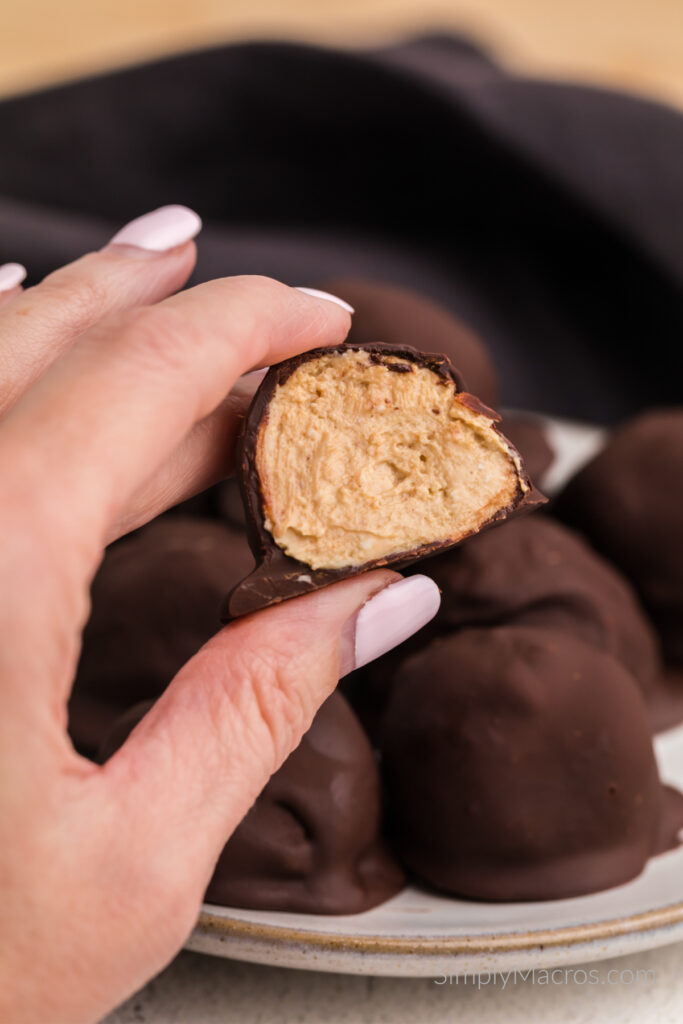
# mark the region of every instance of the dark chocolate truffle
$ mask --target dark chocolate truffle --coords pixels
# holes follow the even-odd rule
[[[412,346],[427,352],[443,353],[460,372],[466,389],[492,408],[498,408],[499,396],[498,377],[490,354],[484,343],[463,323],[449,311],[426,297],[403,287],[351,278],[337,278],[320,285],[327,291],[348,301],[355,309],[348,340],[352,344],[372,345],[381,342],[400,347]]]
[[[631,675],[614,659],[566,632],[518,626],[468,630],[436,640],[401,666],[381,726],[380,744],[390,819],[389,836],[400,859],[421,878],[447,892],[469,898],[506,901],[566,898],[609,888],[635,878],[651,855],[677,845],[676,835],[683,822],[683,802],[680,795],[660,784],[643,699]]]
[[[448,629],[475,626],[511,625],[546,626],[569,631],[593,646],[615,656],[634,676],[646,695],[651,695],[660,673],[657,641],[631,587],[619,572],[592,550],[579,535],[544,515],[532,515],[509,522],[470,540],[456,550],[435,558],[430,564],[429,572],[444,593],[435,626]]]
[[[224,610],[226,618],[244,614],[364,571],[388,565],[403,566],[447,547],[503,518],[531,500],[534,493],[517,451],[495,427],[499,416],[461,389],[457,370],[442,356],[378,345],[359,348],[343,345],[308,352],[269,369],[246,417],[238,452],[238,475],[247,506],[250,542],[257,560],[257,569],[231,593]]]
[[[671,666],[683,667],[683,408],[646,412],[616,430],[601,453],[572,479],[557,502],[557,514],[585,534],[597,550],[619,567],[636,588],[659,633],[665,658]]]
[[[349,705],[339,693],[334,693],[321,707],[298,747],[275,773],[223,849],[205,897],[207,902],[236,907],[320,914],[348,914],[366,911],[396,894],[404,885],[404,874],[384,847],[380,835],[380,790],[378,769],[370,745]],[[120,746],[149,705],[141,704],[120,718],[103,744],[99,760],[105,760]]]
[[[70,732],[78,748],[88,754],[94,751],[102,735],[115,717],[136,701],[158,697],[184,663],[220,628],[219,607],[226,590],[240,579],[254,563],[245,537],[219,522],[174,516],[161,518],[113,546],[106,555],[92,585],[92,611],[83,636],[82,652],[70,705]]]

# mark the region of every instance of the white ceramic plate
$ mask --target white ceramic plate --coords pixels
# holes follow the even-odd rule
[[[435,977],[497,971],[540,969],[613,957],[683,940],[683,847],[651,860],[642,875],[627,885],[586,897],[535,903],[497,904],[458,900],[411,887],[381,906],[363,914],[339,917],[244,910],[206,905],[186,947],[196,951],[248,961],[303,969],[355,974]],[[552,420],[547,431],[558,457],[542,486],[551,493],[600,447],[605,433],[595,428]],[[683,789],[683,726],[657,737],[656,748],[662,780]]]

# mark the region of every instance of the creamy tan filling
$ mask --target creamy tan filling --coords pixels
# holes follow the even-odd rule
[[[454,385],[427,368],[393,357],[382,359],[410,369],[400,373],[370,359],[370,353],[351,351],[324,355],[301,364],[275,392],[257,439],[256,463],[264,498],[265,525],[283,551],[315,569],[354,566],[430,543],[459,539],[484,524],[494,513],[512,503],[518,491],[517,463],[504,439],[493,429],[491,419],[466,407],[458,397]]]

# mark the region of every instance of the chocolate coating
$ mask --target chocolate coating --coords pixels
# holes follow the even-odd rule
[[[445,308],[417,293],[403,287],[351,278],[336,278],[319,285],[323,289],[348,301],[355,309],[347,342],[351,344],[373,345],[379,341],[400,347],[416,347],[426,352],[442,352],[458,370],[464,381],[464,387],[491,408],[498,408],[499,388],[497,373],[489,352],[482,340],[469,328]]]
[[[223,605],[222,616],[224,621],[317,589],[365,571],[390,565],[398,569],[452,546],[454,542],[434,542],[409,551],[401,551],[360,565],[331,569],[316,569],[286,554],[274,541],[265,525],[261,487],[256,466],[256,449],[259,429],[276,389],[285,383],[298,367],[307,361],[336,352],[347,352],[355,346],[345,345],[310,351],[270,368],[256,394],[244,422],[237,453],[238,477],[247,514],[248,538],[257,563],[255,570],[232,590]],[[498,416],[473,396],[462,391],[459,373],[444,356],[424,354],[413,348],[376,344],[363,347],[362,351],[371,351],[373,361],[381,362],[388,356],[429,368],[438,376],[455,385],[456,393],[462,394],[462,402],[474,411],[498,420]],[[517,492],[511,504],[492,515],[483,528],[504,519],[516,511],[543,503],[546,499],[532,486],[513,445],[507,445],[517,467]]]
[[[236,530],[244,532],[246,528],[246,516],[238,482],[236,478],[232,477],[222,482],[217,488],[216,508],[218,516]]]
[[[590,548],[579,535],[543,514],[518,518],[472,539],[459,549],[434,559],[430,566],[430,573],[444,593],[435,625],[442,629],[502,625],[546,626],[570,632],[598,649],[614,655],[633,675],[646,695],[652,694],[660,673],[656,639],[629,584],[613,567]]]
[[[390,838],[402,862],[434,887],[468,898],[505,901],[565,898],[614,887],[638,875],[651,855],[674,846],[683,820],[683,799],[660,784],[642,696],[630,675],[617,661],[566,632],[517,626],[469,630],[436,640],[402,665],[381,725],[380,747],[390,816]]]
[[[70,704],[70,730],[77,747],[87,753],[92,753],[111,721],[134,702],[158,697],[179,669],[219,628],[219,607],[226,590],[246,573],[254,563],[245,537],[219,522],[175,516],[160,519],[113,546],[107,553],[92,585],[92,611],[83,636],[83,648]]]
[[[683,667],[683,408],[647,412],[631,420],[615,431],[603,451],[571,480],[557,502],[557,514],[584,534],[598,551],[617,565],[636,588],[659,633],[665,658],[671,666]]]
[[[404,885],[404,874],[380,840],[380,790],[378,769],[370,745],[349,705],[339,693],[334,693],[321,707],[298,747],[275,773],[223,849],[205,897],[210,902],[228,906],[307,913],[348,914],[366,911],[396,894]],[[102,747],[100,760],[113,755],[150,704],[142,703],[118,720]]]
[[[542,486],[543,476],[554,461],[554,453],[547,439],[541,422],[536,418],[518,413],[516,414],[506,414],[501,424],[501,428],[505,435],[520,453],[529,476]]]

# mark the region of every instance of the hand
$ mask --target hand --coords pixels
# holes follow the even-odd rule
[[[421,575],[404,581],[393,572],[375,571],[233,623],[222,630],[185,666],[117,754],[102,767],[77,756],[66,735],[66,706],[79,655],[81,630],[87,618],[89,585],[109,541],[228,473],[232,444],[252,383],[240,375],[316,346],[341,343],[350,327],[349,314],[341,305],[262,278],[232,278],[208,283],[167,298],[185,282],[194,264],[198,217],[182,207],[169,207],[130,224],[105,248],[55,272],[34,289],[20,290],[17,271],[0,268],[0,631],[0,1021],[17,1024],[92,1022],[162,968],[184,943],[196,920],[203,893],[220,850],[266,782],[299,740],[340,676],[391,648],[429,620],[438,609],[438,588]]]

